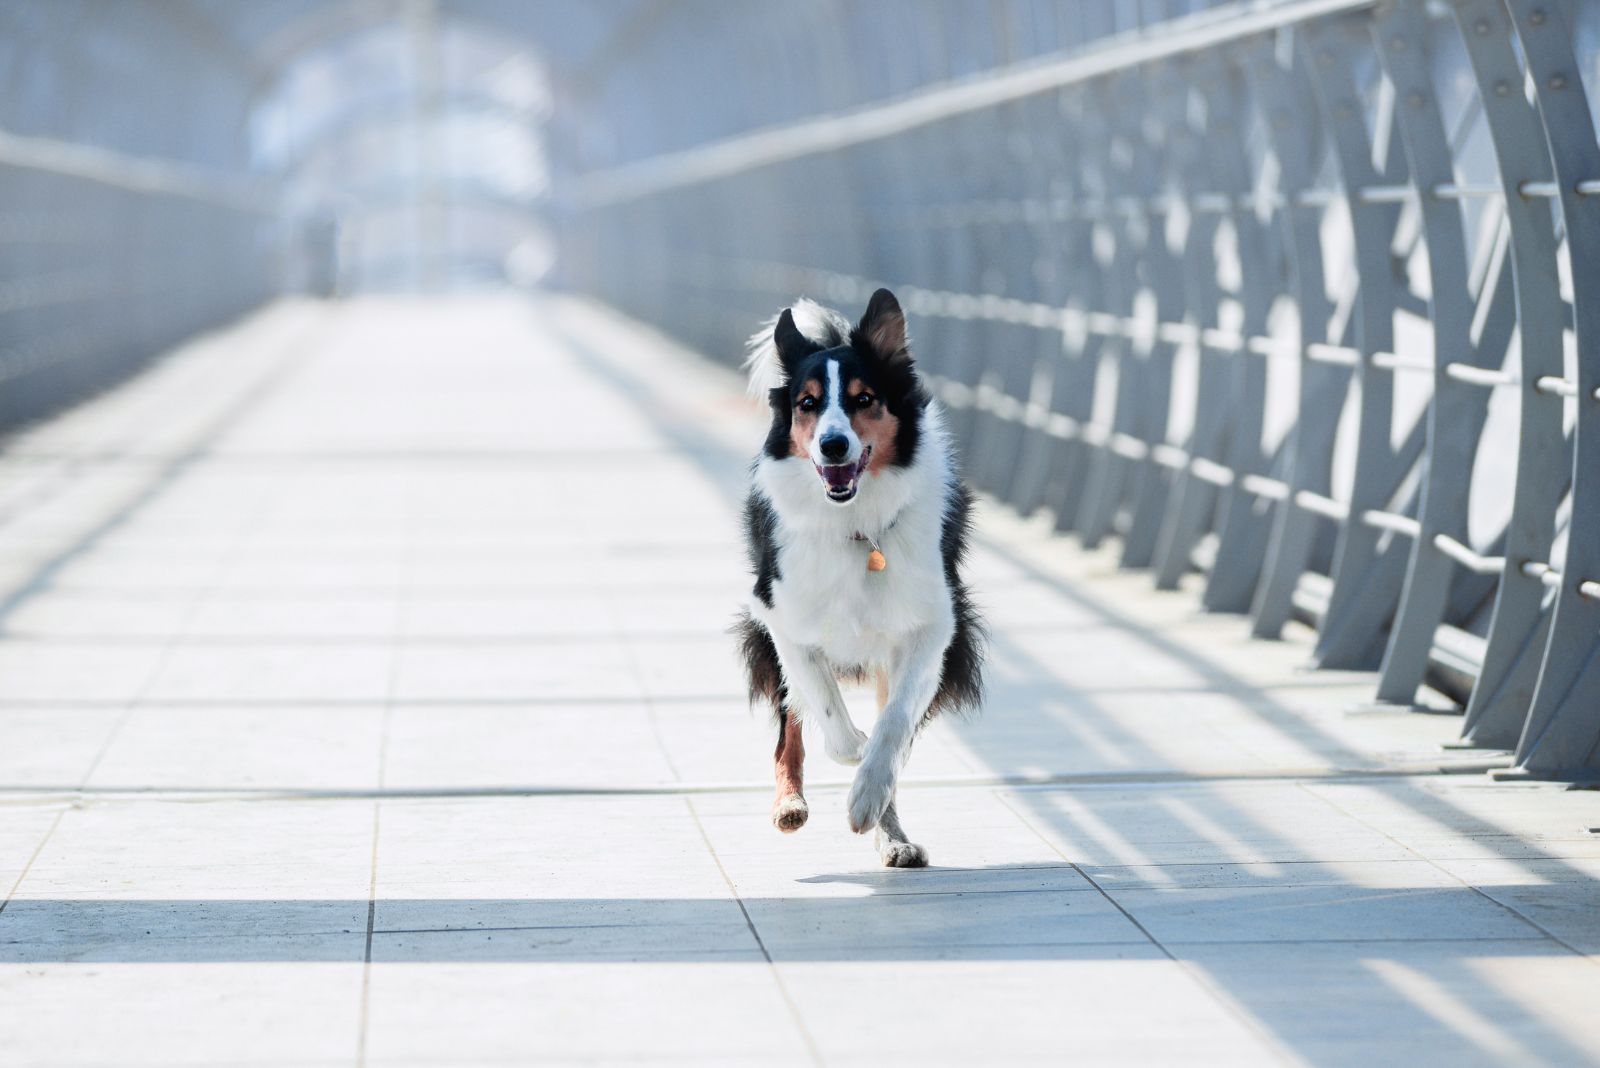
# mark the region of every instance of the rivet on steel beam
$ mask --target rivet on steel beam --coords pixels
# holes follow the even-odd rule
[[[1496,82],[1493,88],[1496,95],[1502,97],[1507,96],[1510,91],[1510,86],[1506,81],[1502,80]]]
[[[1551,76],[1548,83],[1549,87],[1553,90],[1560,90],[1565,88],[1567,84],[1567,80],[1565,76],[1559,73]]]
[[[1426,96],[1420,92],[1413,92],[1408,95],[1408,101],[1414,108],[1419,108],[1425,105],[1426,101]]]
[[[1491,30],[1491,25],[1487,19],[1479,19],[1474,25],[1474,29],[1477,34],[1481,36],[1485,36],[1489,34]]]
[[[1529,20],[1532,25],[1539,26],[1543,25],[1546,20],[1546,13],[1541,9],[1534,9],[1529,16]]]

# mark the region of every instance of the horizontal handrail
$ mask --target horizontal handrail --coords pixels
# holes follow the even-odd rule
[[[575,199],[582,208],[621,202],[782,162],[874,141],[933,123],[1088,81],[1144,64],[1210,48],[1313,19],[1372,8],[1378,0],[1255,0],[1160,24],[1158,28],[1115,37],[1093,48],[1004,67],[989,73],[937,85],[867,107],[752,131],[677,152],[667,153],[586,176]]]
[[[129,155],[97,147],[52,139],[21,135],[0,130],[0,164],[83,179],[139,193],[174,196],[254,212],[273,213],[279,208],[276,185],[261,178],[231,175],[164,160]]]

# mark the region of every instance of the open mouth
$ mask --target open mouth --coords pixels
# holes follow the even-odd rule
[[[828,499],[836,503],[846,503],[853,499],[857,492],[861,474],[866,470],[872,453],[871,445],[863,449],[859,459],[855,463],[840,465],[814,465],[826,488]]]

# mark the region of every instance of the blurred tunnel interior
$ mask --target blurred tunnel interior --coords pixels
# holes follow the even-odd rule
[[[10,0],[0,5],[0,193],[6,205],[0,364],[10,422],[124,372],[178,340],[286,292],[327,296],[551,283],[563,279],[562,241],[580,227],[571,205],[587,174],[821,111],[842,109],[1204,8],[1206,3],[1142,0],[1089,4],[888,2],[843,9],[837,3],[493,0]],[[978,32],[982,44],[950,48],[942,36]],[[900,45],[881,53],[885,32]]]

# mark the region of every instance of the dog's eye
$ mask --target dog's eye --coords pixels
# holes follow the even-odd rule
[[[855,399],[856,408],[863,410],[870,408],[873,404],[875,400],[874,396],[867,392],[861,392]]]
[[[817,401],[815,397],[808,394],[801,397],[796,404],[796,408],[802,412],[811,412],[815,410],[817,406]]]

